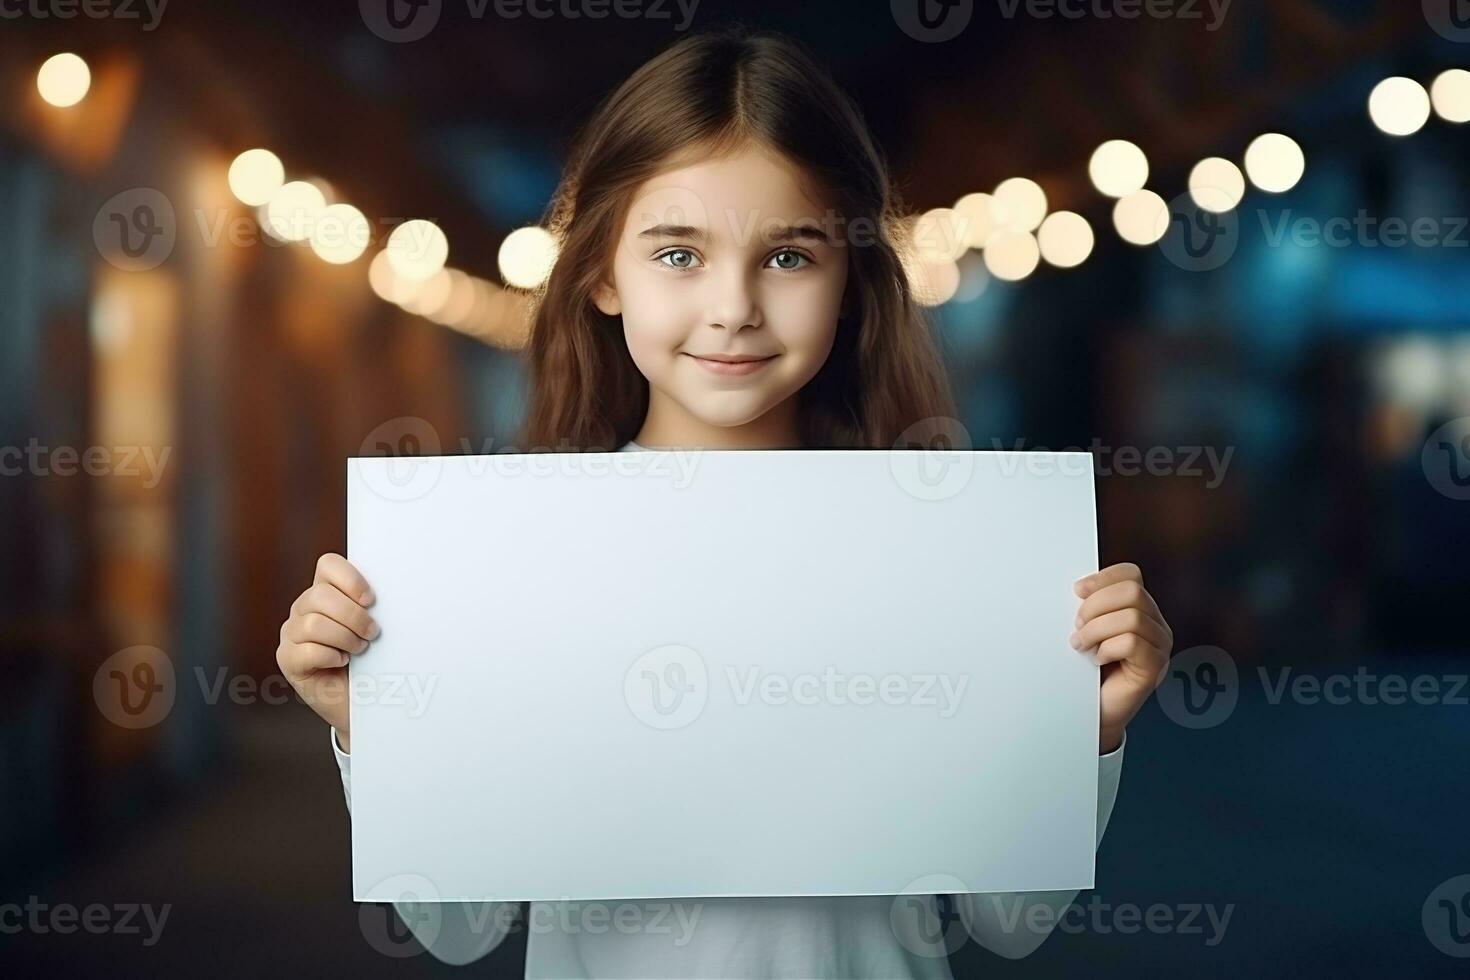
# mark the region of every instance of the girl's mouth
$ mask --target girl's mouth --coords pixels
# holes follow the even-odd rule
[[[689,356],[702,367],[712,373],[724,376],[748,375],[760,370],[775,359],[776,355],[761,358],[721,359],[696,355],[685,352],[685,356]]]

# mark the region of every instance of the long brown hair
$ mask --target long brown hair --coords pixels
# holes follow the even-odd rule
[[[559,257],[537,297],[529,341],[530,395],[522,445],[528,450],[615,450],[637,435],[648,409],[648,385],[626,348],[620,317],[603,314],[592,302],[599,284],[610,281],[613,252],[635,189],[690,147],[707,149],[712,157],[753,142],[778,152],[823,183],[848,229],[868,229],[863,243],[849,248],[848,285],[832,351],[820,371],[796,394],[803,447],[892,447],[905,428],[925,419],[953,417],[953,399],[925,315],[914,299],[895,243],[903,240],[899,201],[885,162],[856,106],[805,48],[790,38],[732,27],[682,38],[641,67],[602,103],[575,139],[563,177],[549,208],[546,225],[558,241]]]

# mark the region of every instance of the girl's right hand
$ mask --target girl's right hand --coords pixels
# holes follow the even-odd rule
[[[350,751],[350,722],[346,665],[351,655],[363,652],[380,631],[365,609],[375,598],[365,578],[342,556],[330,552],[318,558],[313,584],[296,599],[281,630],[276,659],[284,676],[308,705],[335,729],[343,751]]]

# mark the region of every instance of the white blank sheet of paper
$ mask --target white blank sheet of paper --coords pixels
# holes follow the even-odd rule
[[[1080,604],[1071,584],[1098,566],[1092,459],[1088,454],[904,450],[648,451],[349,459],[347,555],[374,588],[381,636],[350,663],[353,893],[358,901],[398,900],[408,879],[420,900],[577,900],[738,896],[903,894],[916,879],[939,875],[966,892],[1072,889],[1093,886],[1098,750],[1098,667],[1066,643]]]

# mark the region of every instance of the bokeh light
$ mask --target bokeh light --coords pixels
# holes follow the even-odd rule
[[[86,96],[91,84],[91,72],[86,62],[78,55],[68,52],[54,55],[44,62],[37,73],[36,84],[41,97],[51,105],[62,108],[74,106]]]
[[[1089,177],[1096,188],[1104,195],[1116,198],[1122,198],[1143,188],[1149,176],[1149,165],[1146,156],[1140,147],[1126,140],[1116,139],[1102,143],[1092,154],[1089,164]]]
[[[1245,178],[1239,168],[1231,161],[1218,157],[1212,157],[1199,161],[1191,171],[1188,180],[1189,191],[1195,204],[1203,209],[1217,213],[1227,212],[1238,206],[1245,193]]]
[[[1424,126],[1431,114],[1431,102],[1429,94],[1420,83],[1407,77],[1395,76],[1383,80],[1376,85],[1370,95],[1368,105],[1369,115],[1375,125],[1382,131],[1390,135],[1405,136],[1416,132]]]
[[[1470,72],[1463,69],[1450,69],[1437,76],[1431,85],[1430,96],[1434,111],[1444,120],[1453,123],[1462,123],[1470,121]]]
[[[1167,228],[1167,203],[1156,193],[1145,188],[1117,201],[1113,210],[1113,223],[1120,237],[1128,243],[1141,246],[1151,245],[1161,239]]]
[[[448,257],[448,244],[446,235],[434,222],[423,219],[412,219],[399,224],[389,236],[385,248],[394,272],[408,280],[421,281],[429,279],[443,269]]]
[[[1048,264],[1061,268],[1073,268],[1085,261],[1093,250],[1095,238],[1091,225],[1079,214],[1069,211],[1059,211],[1047,216],[1042,223],[1036,235],[1040,255]]]
[[[316,220],[326,207],[325,199],[320,189],[312,183],[298,180],[284,183],[272,193],[266,205],[265,223],[271,233],[280,240],[291,242],[306,241],[310,236]]]
[[[995,189],[993,194],[1005,227],[1012,231],[1032,232],[1040,225],[1047,212],[1047,197],[1038,183],[1026,178],[1017,177],[1002,181]]]
[[[1304,155],[1299,145],[1292,138],[1280,133],[1267,133],[1256,138],[1247,148],[1244,159],[1245,171],[1251,182],[1261,190],[1271,193],[1281,193],[1296,185],[1304,173],[1305,163]]]
[[[231,164],[228,173],[228,182],[232,193],[242,203],[253,206],[265,205],[284,182],[284,167],[279,158],[268,149],[254,148],[240,153]]]
[[[984,251],[985,267],[994,278],[1009,281],[1020,281],[1036,270],[1040,260],[1040,248],[1035,236],[1028,232],[1007,229],[996,235]]]
[[[498,252],[498,265],[502,276],[508,285],[531,290],[541,285],[549,276],[556,260],[557,250],[555,241],[549,232],[537,225],[514,230],[503,242]]]

